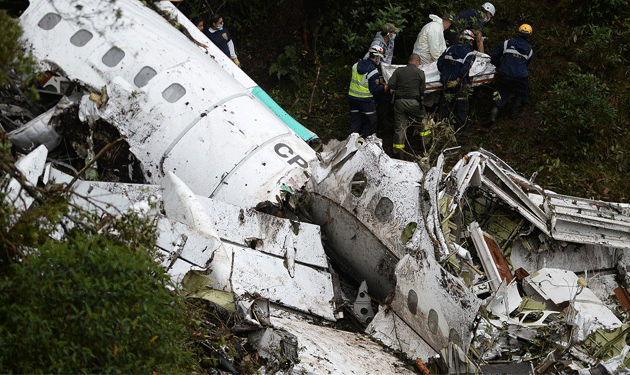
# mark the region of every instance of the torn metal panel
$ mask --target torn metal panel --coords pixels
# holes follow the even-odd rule
[[[202,271],[207,269],[213,259],[214,253],[221,245],[220,239],[192,229],[188,225],[162,217],[157,223],[158,232],[157,245],[166,255],[163,261],[164,266],[172,277],[175,283],[179,283],[186,273],[191,269]],[[174,269],[180,270],[187,269],[182,273],[180,272],[176,273],[172,271]],[[183,262],[186,264],[180,266],[177,262]],[[231,265],[231,257],[227,260]],[[210,279],[216,276],[211,274]]]
[[[512,312],[521,306],[523,299],[520,295],[518,289],[516,281],[506,285],[506,281],[503,281],[497,291],[493,295],[487,305],[487,310],[500,317],[509,317]]]
[[[236,295],[256,294],[272,302],[304,312],[319,316],[328,320],[335,321],[333,300],[334,294],[331,275],[329,273],[299,264],[295,264],[295,277],[290,276],[284,264],[284,259],[268,255],[249,248],[226,243],[224,245],[233,257],[233,266],[231,270],[232,274],[230,279],[233,290]]]
[[[42,175],[46,162],[48,151],[46,147],[40,146],[28,154],[20,158],[15,164],[16,169],[21,172],[25,179],[26,183],[32,186],[37,185],[38,178]]]
[[[515,209],[529,221],[533,224],[544,233],[550,235],[546,225],[546,221],[544,221],[539,217],[532,213],[517,200],[512,198],[509,193],[503,190],[490,179],[485,176],[482,176],[482,181],[484,185],[488,188],[495,194],[509,205]]]
[[[56,132],[54,124],[51,119],[75,104],[78,99],[77,97],[71,97],[69,98],[64,96],[56,106],[38,116],[21,127],[8,133],[7,136],[11,142],[21,150],[25,152],[30,152],[40,145],[44,145],[50,152],[57,147],[61,141],[61,136]]]
[[[530,195],[530,199],[537,204],[543,206],[552,218],[550,225],[552,237],[559,241],[563,241],[606,246],[626,249],[630,249],[630,217],[628,213],[630,209],[628,205],[617,204],[580,198],[548,193],[545,199],[536,195]]]
[[[259,251],[280,257],[291,257],[297,262],[326,269],[329,265],[321,240],[321,230],[319,226],[307,223],[297,222],[259,212],[253,209],[239,207],[214,199],[198,196],[197,199],[209,217],[221,238],[226,241],[254,248]]]
[[[297,337],[299,349],[298,351],[300,362],[294,365],[292,373],[323,374],[367,374],[371,375],[392,374],[413,374],[414,372],[403,366],[395,356],[381,347],[370,338],[362,334],[337,330],[320,325],[313,324],[303,318],[285,312],[275,311],[270,318],[275,328],[283,328]]]
[[[493,237],[486,233],[483,233],[484,240],[490,252],[493,261],[502,280],[509,284],[514,278],[510,270],[510,267],[501,251],[497,242]]]
[[[481,175],[480,169],[481,155],[477,153],[472,153],[459,160],[453,168],[450,174],[454,176],[457,182],[455,189],[454,202],[459,203],[464,195],[468,186],[481,186]]]
[[[23,175],[26,186],[36,186],[39,177],[43,174],[48,152],[47,148],[42,145],[15,162],[15,168]],[[29,208],[35,199],[25,190],[20,182],[12,177],[8,182],[5,191],[4,200],[12,203],[16,211],[11,221],[15,222],[18,218],[19,213]]]
[[[482,372],[478,365],[469,359],[464,351],[451,341],[446,348],[442,349],[440,358],[439,359],[442,364],[443,368],[446,368],[445,374],[482,374]]]
[[[406,253],[405,246],[401,239],[402,230],[411,222],[424,223],[420,209],[420,182],[422,178],[422,172],[417,164],[392,159],[387,156],[380,146],[380,140],[369,137],[365,144],[355,152],[353,156],[330,172],[320,183],[311,179],[305,189],[309,194],[310,208],[314,221],[322,227],[322,231],[329,240],[335,252],[330,254],[331,260],[356,279],[357,283],[366,280],[371,294],[380,300],[384,300],[388,293],[394,289],[395,281],[393,274],[397,262]],[[362,182],[362,189],[354,189],[354,180]]]
[[[428,212],[425,218],[425,222],[427,226],[427,233],[433,238],[433,242],[437,242],[436,256],[440,262],[447,258],[450,251],[444,234],[440,214],[440,205],[438,197],[439,184],[442,180],[442,172],[444,164],[444,155],[440,154],[435,166],[428,171],[424,180],[424,190],[429,194],[429,205]]]
[[[193,193],[184,182],[179,179],[174,173],[168,173],[162,184],[163,190],[163,203],[166,214],[169,219],[178,221],[189,226],[194,230],[211,239],[213,243],[217,243],[216,250],[214,250],[213,257],[210,267],[212,271],[213,282],[212,286],[217,289],[232,291],[230,276],[232,271],[232,259],[220,240],[215,228],[205,211]]]
[[[582,347],[586,349],[593,357],[599,360],[608,360],[621,354],[626,347],[626,339],[629,332],[630,334],[630,324],[626,323],[618,328],[609,332],[603,329],[599,329],[590,334],[582,344]]]
[[[369,323],[374,318],[375,314],[372,307],[371,298],[368,293],[367,284],[365,279],[361,284],[356,298],[353,305],[353,310],[356,315],[360,319],[365,323]]]
[[[459,161],[450,173],[448,178],[454,178],[457,183],[455,192],[448,192],[455,197],[461,197],[454,202],[459,203],[469,185],[483,187],[497,196],[538,228],[544,233],[549,234],[547,223],[549,216],[531,200],[525,192],[531,190],[538,192],[544,192],[541,188],[517,174],[497,157],[481,149],[479,152],[472,152],[465,157],[465,161]]]
[[[628,295],[627,291],[624,287],[620,286],[614,290],[614,292],[620,304],[625,311],[629,315],[626,317],[630,316],[630,299]]]
[[[151,202],[157,204],[162,198],[160,187],[155,185],[146,185],[100,182],[94,181],[76,180],[72,186],[72,191],[76,193],[71,196],[71,203],[79,205],[88,211],[101,215],[106,214],[116,217],[129,209],[133,209],[139,212],[144,212],[151,215],[157,213],[157,208],[153,207]],[[57,184],[66,184],[72,181],[73,177],[54,168],[52,168],[49,176],[50,182]]]
[[[588,245],[569,243],[562,243],[552,249],[540,250],[537,248],[531,250],[525,247],[522,241],[518,240],[513,243],[511,250],[510,259],[515,269],[522,268],[528,272],[533,273],[543,268],[558,268],[576,272],[582,272],[585,270],[598,270],[613,269],[617,266],[619,257],[622,256],[624,251],[620,249],[598,245]]]
[[[329,320],[335,320],[332,301],[334,296],[331,275],[326,271],[321,271],[299,263],[293,265],[294,276],[287,268],[285,257],[272,256],[250,248],[247,242],[236,244],[221,241],[212,221],[200,201],[201,197],[197,198],[187,186],[173,174],[169,173],[168,178],[163,181],[164,193],[163,191],[164,206],[168,218],[178,220],[210,238],[203,247],[194,247],[190,257],[182,251],[176,255],[193,264],[192,258],[210,247],[212,259],[206,266],[210,267],[211,273],[209,277],[213,280],[212,287],[221,290],[232,291],[237,295],[256,294],[278,304],[319,316]],[[277,237],[284,237],[293,234],[292,227],[277,224],[284,232],[277,232]],[[242,212],[238,207],[231,207],[232,214]],[[224,205],[224,215],[230,212],[230,208]],[[269,249],[275,245],[269,241]],[[225,224],[231,224],[224,220],[220,221]],[[205,254],[202,259],[206,258],[211,254]],[[205,199],[207,204],[212,203]]]
[[[470,234],[485,271],[493,290],[498,290],[501,284],[501,276],[495,263],[483,233],[477,222],[473,222],[469,227]]]
[[[435,259],[449,254],[449,249],[442,231],[438,189],[442,176],[443,156],[425,178],[417,164],[391,159],[383,152],[379,140],[368,138],[365,144],[319,182],[311,180],[305,189],[310,193],[312,216],[320,224],[334,251],[330,252],[331,260],[360,282],[366,280],[371,294],[381,302],[395,288],[394,298],[390,304],[393,312],[410,327],[410,337],[416,336],[415,341],[424,341],[437,352],[452,340],[462,347],[468,347],[472,321],[481,302],[471,293],[461,280],[445,271]],[[402,242],[403,232],[409,223],[418,223],[415,232],[407,243]],[[421,183],[428,192],[426,202],[422,198]],[[353,181],[362,182],[360,190],[353,185]],[[415,350],[411,345],[406,350]]]
[[[317,153],[318,160],[317,167],[312,169],[314,182],[321,183],[330,174],[332,170],[339,167],[353,155],[366,141],[360,137],[358,133],[352,133],[345,140],[341,141],[334,139],[328,142],[321,151]]]
[[[210,287],[211,282],[208,278],[196,271],[188,272],[181,282],[181,284],[185,297],[190,297],[203,299],[214,303],[232,312],[236,311],[234,297],[232,293],[220,290],[214,289]]]
[[[613,329],[621,326],[621,321],[599,299],[595,294],[580,281],[575,273],[565,270],[546,268],[534,273],[523,280],[524,291],[529,295],[536,294],[558,306],[570,305],[568,320],[578,326],[577,336],[578,341],[582,341],[592,332],[602,327],[609,329]]]
[[[68,78],[99,92],[105,85],[110,98],[99,110],[100,117],[115,126],[126,137],[131,151],[142,163],[149,183],[160,183],[167,171],[174,171],[198,194],[249,207],[264,201],[274,201],[282,185],[300,188],[309,178],[310,163],[316,159],[314,151],[271,111],[213,59],[160,16],[137,1],[125,0],[105,4],[96,0],[83,2],[80,8],[71,1],[34,0],[19,19],[25,33],[23,37],[37,61],[59,67]],[[200,160],[221,160],[221,163],[199,163]],[[51,48],[49,40],[55,40],[55,47]]]
[[[291,277],[285,265],[285,257],[267,255],[257,250],[250,249],[245,241],[240,241],[239,247],[233,244],[224,245],[206,209],[216,207],[220,208],[217,222],[221,224],[222,232],[229,233],[235,222],[225,220],[239,215],[244,209],[221,203],[214,205],[205,198],[196,196],[173,174],[164,183],[164,192],[160,193],[156,186],[115,184],[78,181],[73,186],[79,194],[73,196],[75,203],[92,212],[105,212],[114,216],[138,205],[134,200],[144,191],[144,200],[148,199],[147,191],[154,191],[163,202],[167,217],[159,217],[157,222],[158,230],[157,245],[163,255],[162,263],[176,284],[180,283],[191,270],[201,272],[208,278],[210,286],[218,290],[231,291],[233,287],[238,295],[258,294],[284,306],[316,315],[329,320],[334,320],[332,300],[334,296],[330,274],[322,270],[327,268],[321,243],[317,226],[302,224],[304,236],[295,242],[301,246],[296,252],[303,253],[304,264],[295,262],[295,277]],[[289,220],[276,218],[260,213],[249,212],[251,217],[274,222],[275,231],[265,234],[285,238],[293,238],[295,233]],[[266,243],[262,248],[269,254],[281,254],[284,245],[265,237]],[[71,177],[54,170],[53,177],[56,182],[64,182]],[[305,252],[318,252],[319,256],[315,257]],[[199,199],[204,199],[204,206],[199,203]],[[157,215],[156,210],[146,214]]]
[[[418,338],[418,334],[408,325],[391,309],[382,305],[365,332],[375,339],[394,350],[404,352],[410,358],[420,359],[425,362],[439,353],[423,340]]]
[[[512,198],[521,207],[527,210],[538,219],[542,221],[549,219],[549,215],[545,212],[537,205],[531,201],[527,194],[523,190],[523,183],[528,187],[533,185],[533,183],[526,181],[521,177],[503,169],[492,159],[487,159],[484,171],[484,176],[486,176],[497,186],[501,186],[502,190]]]
[[[602,366],[611,374],[620,375],[626,375],[630,374],[630,346],[625,346],[620,354],[600,364]]]
[[[466,351],[470,344],[470,333],[481,301],[473,295],[460,279],[450,274],[438,265],[407,255],[398,264],[395,272],[397,281],[395,295],[390,305],[393,311],[411,327],[413,331],[435,350],[438,351],[447,346],[449,342],[455,343]]]

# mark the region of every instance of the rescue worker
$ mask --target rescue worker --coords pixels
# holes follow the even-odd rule
[[[193,18],[192,17],[191,21],[200,31],[204,32],[204,22],[202,18],[198,16]]]
[[[484,45],[482,32],[485,23],[489,22],[491,18],[495,15],[495,8],[493,4],[488,1],[481,6],[482,10],[479,10],[471,8],[458,13],[453,19],[453,24],[449,30],[444,34],[448,45],[454,45],[458,43],[459,36],[463,30],[472,30],[476,38],[477,50],[482,53],[484,53]]]
[[[383,55],[383,48],[375,43],[369,50],[367,59],[362,60],[352,66],[352,75],[348,95],[350,111],[350,123],[349,134],[355,133],[359,133],[361,137],[365,138],[375,133],[377,128],[378,118],[376,112],[376,107],[374,96],[383,92],[384,88],[384,83],[378,71],[378,65]]]
[[[409,56],[408,64],[395,70],[388,82],[388,87],[395,91],[394,97],[395,97],[394,111],[395,115],[395,130],[393,144],[393,151],[394,155],[402,160],[406,141],[406,131],[408,124],[409,117],[415,118],[419,121],[426,116],[426,114],[422,100],[422,96],[426,88],[426,81],[424,71],[419,69],[420,61],[420,57],[415,53]],[[427,134],[422,134],[423,136],[430,134],[430,130]]]
[[[472,47],[474,36],[472,30],[465,30],[460,39],[460,44],[449,47],[440,57],[437,63],[437,67],[440,73],[440,81],[444,86],[441,107],[441,118],[449,118],[453,113],[456,123],[455,130],[459,129],[465,125],[469,110],[468,93],[466,89],[470,79],[469,75],[469,71],[474,62],[476,55]]]
[[[370,46],[377,44],[382,48],[384,52],[383,54],[384,56],[381,61],[388,64],[392,63],[393,54],[396,36],[399,31],[400,30],[390,23],[384,24],[381,32],[377,32]],[[369,50],[364,57],[364,59],[369,59]]]
[[[444,37],[444,32],[449,29],[452,23],[451,21],[452,15],[446,14],[441,18],[432,14],[428,16],[433,20],[425,25],[420,32],[414,45],[413,53],[420,55],[420,65],[429,64],[437,60],[446,49],[446,43]],[[440,102],[440,92],[433,92],[424,96],[424,105],[428,107],[432,107]]]
[[[222,17],[218,14],[213,14],[209,20],[211,27],[205,31],[206,36],[229,57],[230,57],[235,64],[240,67],[241,66],[236,54],[233,41],[228,31],[224,27],[224,22]]]
[[[451,17],[448,13],[441,18],[432,14],[428,16],[432,21],[426,24],[419,33],[413,49],[413,53],[419,55],[420,59],[420,64],[423,65],[436,61],[446,49],[446,43],[444,37],[444,33],[451,25]]]
[[[533,56],[533,51],[527,39],[532,35],[532,27],[527,24],[522,24],[518,30],[518,34],[515,38],[505,41],[496,47],[491,57],[491,63],[496,66],[497,70],[496,84],[500,97],[494,102],[494,106],[491,111],[491,122],[495,122],[499,112],[506,104],[511,95],[515,95],[512,115],[516,115],[527,99],[527,89],[528,73],[527,68]]]

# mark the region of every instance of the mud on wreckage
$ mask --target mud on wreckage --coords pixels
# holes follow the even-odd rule
[[[182,293],[208,304],[215,337],[232,337],[232,345],[201,342],[211,366],[229,373],[264,368],[266,372],[398,373],[431,372],[611,373],[628,366],[627,321],[628,206],[553,194],[517,173],[495,156],[482,150],[464,156],[447,174],[443,154],[428,168],[387,157],[378,138],[332,141],[317,153],[305,143],[315,135],[292,128],[268,106],[256,85],[220,53],[169,3],[160,3],[198,43],[194,43],[152,9],[139,2],[118,0],[121,19],[98,18],[89,24],[79,21],[98,4],[87,2],[81,10],[66,3],[41,1],[19,17],[25,28],[25,42],[43,68],[57,72],[46,82],[53,98],[42,109],[24,101],[20,107],[3,106],[3,126],[7,126],[17,154],[28,154],[16,163],[30,184],[68,183],[81,171],[82,178],[72,184],[74,205],[106,217],[159,202],[158,208],[143,211],[157,220],[160,260]],[[140,54],[145,37],[160,48]],[[28,190],[17,190],[9,196],[27,203]],[[54,49],[47,40],[67,41],[67,49]],[[400,361],[380,345],[404,354],[409,361]],[[352,325],[355,333],[333,328]],[[97,161],[85,172],[86,159]],[[138,40],[124,37],[134,32]]]

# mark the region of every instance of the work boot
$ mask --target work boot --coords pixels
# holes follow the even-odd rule
[[[495,107],[492,108],[491,113],[491,118],[490,116],[491,123],[494,123],[496,120],[499,112],[499,108],[495,106]]]

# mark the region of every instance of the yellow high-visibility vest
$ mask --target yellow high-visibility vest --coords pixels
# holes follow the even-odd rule
[[[352,69],[352,76],[349,89],[348,95],[353,96],[359,98],[371,98],[372,96],[369,90],[369,80],[374,74],[378,74],[378,70],[375,69],[365,74],[358,74],[357,67],[358,63],[355,63]]]

